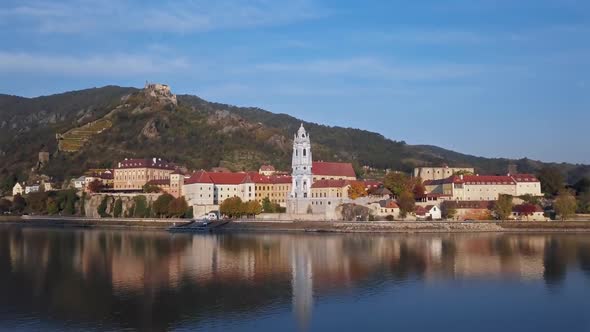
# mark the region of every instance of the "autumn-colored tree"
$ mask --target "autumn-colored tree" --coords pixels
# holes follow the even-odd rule
[[[419,177],[413,179],[413,190],[414,198],[418,199],[424,197],[426,192],[426,189],[421,178]]]
[[[494,208],[493,210],[497,219],[502,220],[506,220],[511,216],[513,208],[513,197],[509,195],[500,195],[498,199],[495,203]]]
[[[160,195],[153,204],[153,211],[157,217],[169,217],[170,215],[169,207],[174,198],[173,196],[167,193]]]
[[[415,207],[415,199],[412,192],[407,191],[403,191],[398,197],[397,203],[400,209],[400,216],[403,220],[408,215],[406,214],[413,212]]]
[[[348,195],[350,199],[356,199],[358,198],[367,196],[367,191],[365,186],[362,182],[358,182],[356,181],[351,183],[350,187],[348,189]]]
[[[232,218],[235,217],[239,217],[243,215],[242,208],[242,200],[238,197],[232,197],[226,199],[221,203],[220,208],[220,213],[224,215],[228,216]]]
[[[404,173],[394,172],[390,172],[385,176],[384,181],[384,187],[388,188],[397,198],[404,192],[413,192],[413,182],[409,176]]]
[[[537,206],[533,204],[527,203],[519,205],[518,205],[514,207],[515,213],[516,211],[519,215],[524,216],[529,220],[529,217],[533,215],[537,210]]]
[[[561,220],[565,220],[571,217],[575,214],[577,203],[575,197],[570,192],[566,190],[562,190],[558,195],[555,200],[554,205],[555,212],[560,216]]]
[[[93,193],[97,193],[102,191],[104,187],[104,186],[101,180],[96,179],[94,180],[88,184],[87,189],[89,191]]]
[[[262,206],[257,201],[253,200],[249,201],[242,204],[242,208],[245,215],[252,216],[259,215],[262,211]]]
[[[188,204],[183,196],[176,198],[170,202],[168,209],[169,213],[170,216],[176,218],[184,216],[188,209]]]

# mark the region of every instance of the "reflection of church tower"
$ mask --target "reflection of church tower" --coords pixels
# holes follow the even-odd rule
[[[292,162],[292,183],[291,198],[311,198],[312,172],[312,156],[310,139],[302,124],[294,138]]]
[[[292,303],[293,311],[302,330],[307,330],[313,307],[313,277],[311,256],[306,247],[302,246],[297,246],[293,248],[292,265]]]

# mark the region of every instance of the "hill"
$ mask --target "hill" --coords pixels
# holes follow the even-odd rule
[[[223,166],[234,170],[257,169],[261,163],[271,163],[282,169],[288,169],[291,156],[291,137],[301,123],[305,125],[312,138],[315,159],[330,161],[352,161],[359,173],[362,165],[383,169],[410,171],[414,166],[434,165],[473,166],[481,173],[498,174],[505,173],[509,163],[516,164],[521,172],[536,172],[544,166],[557,166],[573,181],[590,174],[590,166],[567,164],[548,164],[531,160],[490,159],[462,154],[433,146],[413,145],[389,139],[380,134],[358,129],[328,126],[306,122],[285,114],[276,114],[257,108],[247,108],[209,102],[195,96],[181,95],[172,97],[165,90],[163,94],[132,88],[109,86],[34,98],[0,95],[0,179],[4,180],[0,185],[9,186],[16,178],[24,179],[37,164],[36,155],[42,148],[51,152],[51,162],[41,172],[60,179],[79,175],[88,168],[113,166],[116,161],[126,157],[145,157],[160,156],[195,169]]]

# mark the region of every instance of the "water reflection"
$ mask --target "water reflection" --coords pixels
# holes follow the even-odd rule
[[[178,235],[172,236],[164,232],[105,230],[55,230],[13,227],[2,227],[0,234],[0,320],[18,325],[30,320],[38,323],[40,327],[67,326],[73,329],[95,327],[116,329],[121,328],[164,331],[184,326],[203,327],[212,322],[231,321],[238,322],[288,310],[301,329],[308,329],[316,301],[352,291],[366,296],[380,292],[383,288],[410,281],[428,283],[444,280],[500,280],[543,281],[549,288],[558,289],[566,279],[570,269],[580,269],[590,278],[590,235],[503,235],[489,234],[467,235],[386,235],[231,234],[206,236]]]

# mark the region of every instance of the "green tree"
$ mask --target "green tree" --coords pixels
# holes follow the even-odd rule
[[[586,214],[590,213],[590,192],[584,192],[577,197],[578,203],[578,213]]]
[[[415,208],[415,199],[413,193],[408,191],[405,191],[400,194],[398,198],[397,203],[400,209],[400,218],[405,219],[408,214],[413,212]]]
[[[57,200],[51,197],[50,196],[47,200],[47,213],[50,215],[55,215],[59,213],[59,206]]]
[[[538,173],[538,179],[540,180],[542,192],[549,197],[553,197],[559,193],[564,187],[564,178],[561,171],[555,167],[545,167]]]
[[[554,204],[554,209],[556,213],[560,216],[561,220],[565,220],[571,217],[575,214],[577,203],[575,197],[570,192],[566,190],[562,190],[555,199]]]
[[[101,202],[97,208],[97,212],[101,218],[110,217],[110,216],[107,212],[109,197],[110,196],[106,195],[102,198]]]
[[[273,213],[277,212],[274,210],[274,205],[273,205],[268,197],[265,197],[262,201],[262,209],[264,213]]]
[[[29,193],[26,198],[27,202],[27,206],[30,211],[37,214],[45,214],[47,211],[47,202],[48,194],[45,192],[37,192],[33,193]]]
[[[10,200],[6,199],[0,199],[0,214],[2,214],[6,212],[10,212],[12,207],[12,203]]]
[[[182,196],[172,200],[169,204],[168,211],[170,216],[176,218],[183,217],[187,211],[188,209],[188,204],[185,199],[184,196]]]
[[[509,195],[500,195],[498,199],[495,203],[494,208],[493,210],[497,219],[502,220],[506,220],[511,216],[513,208],[513,197]]]
[[[119,218],[121,217],[123,208],[122,200],[120,197],[116,199],[113,211],[113,215],[115,218]]]
[[[133,198],[134,203],[132,216],[138,218],[145,218],[149,216],[148,211],[148,206],[147,199],[144,195],[139,195],[134,197]]]
[[[457,211],[452,202],[443,202],[443,204],[441,204],[441,215],[443,219],[454,219],[457,213]]]
[[[19,194],[18,194],[13,197],[12,208],[12,212],[15,213],[22,213],[24,212],[27,205],[27,203],[25,199]]]
[[[147,183],[142,188],[143,192],[146,193],[159,193],[161,192],[161,188],[155,185]]]
[[[171,203],[174,199],[174,197],[167,193],[163,193],[165,194],[160,195],[153,204],[153,212],[156,216],[160,218],[165,217],[169,217],[170,213],[169,208]]]

